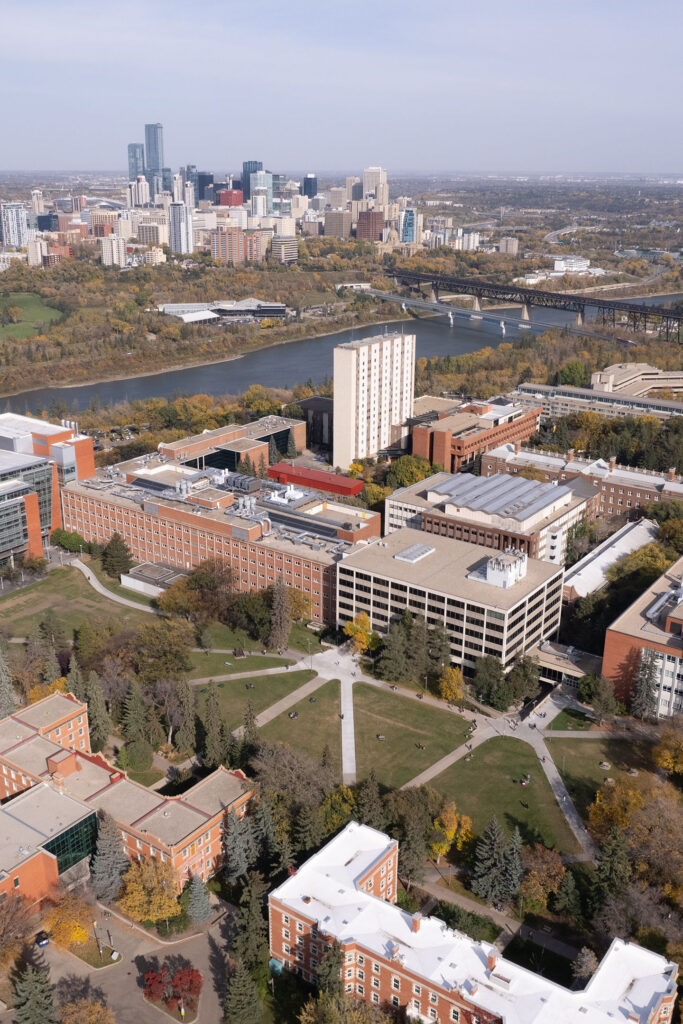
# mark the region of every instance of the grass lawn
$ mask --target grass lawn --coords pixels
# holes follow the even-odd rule
[[[263,645],[252,638],[242,630],[236,630],[220,623],[213,623],[208,626],[214,648],[231,650],[235,648],[241,648],[248,652],[263,650]],[[309,649],[308,643],[310,639],[310,650],[312,654],[318,653],[324,649],[320,643],[317,634],[308,629],[305,623],[295,623],[292,627],[289,642],[293,649],[307,654]]]
[[[441,919],[451,928],[463,932],[477,941],[495,942],[501,930],[490,918],[467,911],[460,907],[441,900],[434,909],[433,915]]]
[[[326,744],[332,756],[332,761],[341,773],[341,725],[339,717],[340,701],[340,685],[338,680],[330,680],[315,692],[316,701],[312,704],[307,697],[295,705],[293,709],[298,712],[298,719],[289,719],[288,712],[283,713],[263,727],[259,732],[262,738],[272,742],[282,741],[302,750],[318,762]]]
[[[59,310],[45,305],[41,297],[34,293],[11,293],[7,295],[0,295],[0,306],[17,307],[21,309],[21,315],[18,323],[0,326],[0,339],[7,337],[18,339],[32,335],[36,333],[35,325],[38,321],[46,324],[58,318],[62,315]]]
[[[309,642],[311,654],[315,654],[320,652],[325,649],[321,644],[317,634],[308,628],[305,623],[299,622],[293,624],[290,634],[289,641],[290,647],[296,650],[307,654],[309,650]]]
[[[579,710],[569,707],[561,711],[545,728],[558,731],[571,730],[577,730],[584,731],[589,730],[595,721]]]
[[[489,740],[474,750],[471,761],[458,761],[430,783],[449,800],[454,800],[459,810],[472,817],[475,833],[481,834],[494,814],[509,832],[518,825],[524,843],[539,841],[564,853],[580,853],[579,846],[558,805],[533,749],[522,741],[507,737],[498,737]],[[531,776],[530,785],[521,788],[519,779],[527,773]],[[528,810],[523,807],[523,801],[529,804]]]
[[[149,620],[149,615],[110,601],[95,591],[76,568],[69,567],[53,569],[46,577],[37,582],[0,599],[0,618],[15,636],[26,636],[35,622],[40,621],[48,609],[52,609],[57,619],[69,635],[87,619],[92,623],[98,620],[115,621],[118,629],[128,628],[136,629]]]
[[[315,677],[315,672],[307,670],[280,673],[243,680],[237,679],[216,683],[217,691],[223,712],[232,728],[236,728],[241,724],[247,704],[250,700],[257,715],[297,688]],[[199,702],[201,711],[207,690],[207,686],[200,686],[199,691]],[[247,690],[247,684],[254,687]]]
[[[152,768],[148,770],[138,771],[129,771],[128,774],[132,780],[144,786],[149,787],[164,777],[165,773],[158,769]]]
[[[144,606],[148,607],[152,606],[153,599],[122,586],[119,582],[107,574],[103,569],[101,560],[90,558],[86,556],[84,560],[102,585],[115,594]]]
[[[80,944],[69,947],[69,952],[92,967],[100,969],[113,963],[121,963],[120,957],[118,961],[112,961],[111,957],[112,949],[104,944],[102,947],[102,958],[100,958],[97,943],[91,935],[85,943]]]
[[[365,778],[373,767],[380,782],[398,788],[449,752],[461,745],[466,735],[468,723],[452,712],[442,711],[394,693],[378,689],[368,684],[355,684],[353,690],[357,769],[359,779]],[[377,741],[377,734],[386,736],[384,741]],[[424,745],[424,750],[418,749],[417,743]]]
[[[192,652],[191,657],[193,668],[190,675],[190,679],[206,678],[231,674],[236,674],[273,668],[284,667],[293,662],[291,660],[274,656],[248,655],[243,658],[235,658],[232,654]],[[226,665],[226,661],[231,663]]]
[[[584,738],[577,740],[566,738],[548,738],[547,744],[554,761],[581,816],[585,817],[588,806],[594,799],[596,791],[608,777],[618,780],[627,776],[628,769],[635,768],[640,774],[652,771],[651,744],[631,739]],[[609,769],[599,768],[602,761],[611,764]]]

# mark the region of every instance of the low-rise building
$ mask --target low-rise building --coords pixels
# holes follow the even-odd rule
[[[440,919],[410,914],[396,906],[397,841],[374,829],[352,822],[268,895],[270,955],[288,970],[315,984],[318,965],[335,940],[340,944],[343,957],[341,980],[345,993],[373,1006],[404,1013],[408,1020],[464,1024],[612,1024],[616,1019],[641,1024],[664,1024],[670,1020],[677,993],[677,964],[643,947],[615,939],[587,986],[570,990],[505,959],[495,946],[452,930]]]
[[[568,415],[589,412],[608,418],[651,415],[663,420],[673,416],[683,416],[683,403],[660,398],[639,396],[611,391],[602,391],[563,385],[520,384],[508,397],[511,402],[525,409],[541,408],[541,422]]]
[[[582,479],[561,486],[500,474],[489,477],[441,473],[394,492],[385,501],[385,533],[405,526],[498,550],[517,548],[532,557],[564,564],[570,530],[585,521],[591,520],[597,512],[598,491]]]
[[[562,598],[569,603],[597,592],[608,584],[607,570],[622,558],[657,539],[658,527],[656,523],[646,519],[628,523],[607,538],[566,571]]]
[[[451,661],[467,674],[472,674],[476,658],[493,654],[508,669],[515,658],[543,639],[554,636],[559,627],[563,569],[551,563],[529,558],[524,552],[512,551],[489,554],[470,544],[405,528],[389,534],[385,539],[360,547],[343,557],[337,567],[337,625],[342,626],[361,612],[367,613],[373,630],[383,633],[407,611],[424,616],[429,625],[442,624],[450,637]]]
[[[275,235],[272,240],[271,245],[271,254],[273,259],[282,264],[288,264],[290,265],[298,263],[298,238],[291,236],[279,236]]]
[[[412,422],[412,452],[442,466],[446,472],[456,473],[472,466],[478,457],[489,450],[507,442],[528,440],[538,429],[540,406],[527,411],[503,399],[496,398],[486,403],[464,403],[451,412],[440,412],[426,419]]]
[[[591,375],[591,389],[607,393],[624,393],[637,396],[647,395],[651,390],[665,389],[675,391],[683,391],[683,370],[663,370],[645,363],[622,363],[609,366]]]

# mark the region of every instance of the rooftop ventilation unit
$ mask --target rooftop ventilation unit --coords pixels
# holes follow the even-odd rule
[[[403,561],[410,564],[414,564],[418,562],[434,552],[435,548],[425,544],[418,543],[411,545],[394,555],[395,560]]]

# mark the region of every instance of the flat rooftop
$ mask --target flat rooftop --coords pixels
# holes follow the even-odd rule
[[[40,465],[46,465],[50,462],[47,457],[8,450],[0,448],[0,476],[7,473],[19,472],[26,469],[30,469]]]
[[[366,338],[353,340],[348,342],[342,343],[336,347],[340,349],[353,350],[358,350],[364,348],[369,347],[378,343],[400,339],[410,340],[415,341],[415,334],[411,333],[393,332],[389,332],[385,334],[381,333]]]
[[[15,438],[23,437],[33,433],[48,436],[63,433],[71,429],[61,425],[53,424],[41,419],[9,412],[0,413],[0,436]]]
[[[248,786],[248,780],[235,773],[220,767],[213,773],[185,791],[182,799],[188,804],[204,813],[212,816],[226,809],[238,800]]]
[[[573,646],[569,646],[548,640],[545,640],[526,651],[528,656],[537,659],[541,665],[567,674],[577,678],[590,674],[600,675],[602,667],[602,658],[583,651]]]
[[[683,557],[681,557],[660,577],[653,583],[609,626],[609,630],[633,637],[640,640],[647,639],[671,648],[673,652],[683,651],[683,637],[669,633],[663,628],[666,617],[677,609],[683,599]]]
[[[538,516],[562,499],[565,507],[572,496],[569,486],[535,481],[503,474],[496,474],[490,477],[481,477],[468,474],[453,474],[449,480],[436,483],[429,488],[429,494],[436,496],[438,501],[472,511],[522,522],[533,516]]]
[[[190,445],[206,442],[208,448],[212,446],[212,442],[231,432],[237,437],[256,438],[266,434],[286,429],[303,422],[293,418],[274,415],[269,415],[246,424],[230,424],[170,442],[163,442],[163,449],[171,451],[183,449]]]
[[[658,532],[658,524],[646,519],[628,523],[605,540],[566,571],[564,585],[567,591],[573,591],[576,597],[584,597],[604,587],[608,582],[606,573],[609,567],[630,553],[656,540]]]
[[[9,872],[34,855],[36,851],[52,838],[91,815],[93,811],[91,807],[69,794],[46,783],[41,783],[12,798],[0,807],[0,872]]]
[[[85,706],[81,703],[71,699],[61,694],[55,693],[33,704],[21,709],[14,714],[15,718],[36,729],[45,728],[68,717],[83,713]]]
[[[357,548],[340,561],[340,568],[347,566],[362,571],[382,576],[445,595],[507,611],[554,577],[562,579],[563,569],[551,563],[528,558],[526,575],[512,586],[505,589],[469,576],[482,568],[495,552],[464,542],[408,528],[395,531],[379,541]],[[426,548],[428,553],[414,561],[405,561],[398,557],[414,548]]]

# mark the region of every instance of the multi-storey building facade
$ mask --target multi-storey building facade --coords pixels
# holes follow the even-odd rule
[[[112,267],[110,266],[124,267],[126,264],[127,252],[127,248],[125,239],[116,235],[110,235],[99,239],[100,247],[101,259],[103,266]]]
[[[414,397],[415,335],[396,333],[376,336],[339,345],[334,350],[334,371],[335,401],[333,435],[333,464],[345,470],[356,459],[374,456],[391,445],[400,435],[400,427],[412,414]]]
[[[381,241],[385,223],[384,213],[375,210],[359,211],[357,223],[356,236],[359,240],[376,241]]]
[[[541,421],[577,413],[592,412],[607,418],[613,418],[621,416],[636,416],[651,415],[661,419],[683,415],[683,403],[654,397],[648,397],[610,391],[601,391],[564,385],[521,384],[508,396],[511,401],[525,408],[541,407]]]
[[[450,412],[437,413],[434,417],[421,418],[412,425],[412,452],[442,466],[446,472],[456,473],[475,464],[477,458],[490,450],[508,442],[528,440],[538,429],[540,407],[527,411],[504,400],[496,399],[485,403],[471,403],[462,405]]]
[[[169,207],[169,246],[172,252],[178,254],[191,254],[194,250],[193,223],[191,210],[182,202],[170,202]]]
[[[438,919],[409,914],[396,906],[397,842],[376,830],[352,822],[269,895],[270,953],[279,963],[308,982],[316,983],[318,966],[335,940],[340,943],[343,956],[342,981],[346,994],[370,1005],[404,1014],[408,1020],[446,1024],[554,1024],[582,1021],[586,1024],[613,1024],[615,1018],[637,1024],[664,1024],[669,1021],[676,997],[677,965],[640,946],[615,939],[586,988],[570,990],[503,958],[496,947],[452,930]]]
[[[21,203],[0,203],[0,227],[3,245],[7,249],[20,249],[26,246],[28,239],[28,223],[27,212]]]
[[[527,470],[533,470],[546,481],[570,481],[581,476],[599,491],[598,517],[602,518],[617,517],[637,518],[648,503],[672,500],[683,501],[683,478],[677,476],[673,467],[666,474],[617,465],[615,458],[590,460],[575,457],[573,449],[564,455],[539,449],[524,449],[518,442],[493,449],[482,456],[481,475],[486,476],[503,473],[515,475]]]
[[[490,555],[467,543],[406,528],[390,534],[383,540],[361,547],[343,557],[337,567],[337,623],[341,626],[361,612],[367,613],[373,630],[383,633],[407,611],[425,617],[429,625],[443,624],[450,638],[451,662],[470,675],[473,671],[476,658],[493,654],[507,668],[533,645],[554,635],[559,627],[564,568],[548,562],[528,558],[524,552],[512,551]]]

